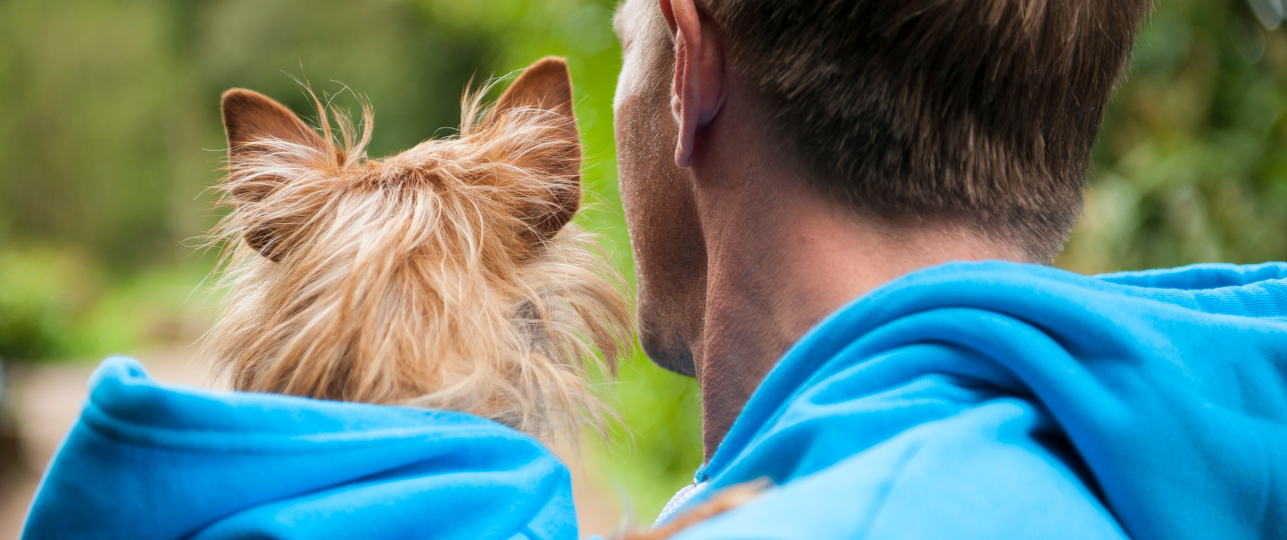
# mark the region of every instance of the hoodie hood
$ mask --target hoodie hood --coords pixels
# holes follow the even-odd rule
[[[680,538],[1046,538],[1225,539],[1287,538],[1287,264],[1276,263],[1253,266],[1201,265],[1176,269],[1086,277],[1046,267],[998,262],[950,264],[913,273],[870,293],[828,318],[797,343],[768,375],[697,480],[712,489],[765,477],[782,486],[747,506],[686,531]]]
[[[306,538],[577,539],[569,472],[542,444],[518,431],[468,414],[316,400],[276,395],[210,391],[158,385],[134,360],[116,357],[106,360],[94,373],[82,414],[61,445],[36,494],[22,537],[28,539],[124,538],[141,539]]]

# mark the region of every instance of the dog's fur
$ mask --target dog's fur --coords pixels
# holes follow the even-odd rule
[[[620,278],[596,250],[593,237],[568,224],[579,208],[581,151],[572,105],[571,83],[563,59],[543,59],[517,79],[489,113],[483,110],[480,92],[465,96],[459,136],[429,140],[383,161],[365,158],[372,125],[370,108],[364,107],[361,135],[343,115],[316,102],[321,130],[312,129],[278,102],[248,90],[234,89],[223,94],[222,111],[229,144],[227,175],[219,188],[230,211],[213,235],[226,246],[220,283],[228,289],[223,314],[204,343],[216,370],[237,390],[291,394],[316,398],[458,410],[494,420],[540,437],[575,427],[578,420],[601,421],[603,408],[583,380],[585,363],[601,355],[609,372],[633,339],[633,321]]]
[[[572,108],[571,82],[563,59],[546,58],[526,69],[489,112],[482,110],[482,92],[465,95],[459,137],[427,141],[386,160],[367,159],[363,151],[371,136],[372,112],[364,106],[361,136],[345,116],[315,100],[321,129],[313,130],[287,108],[259,93],[236,88],[223,94],[222,113],[229,144],[227,174],[219,189],[229,211],[212,236],[225,246],[220,282],[227,290],[223,315],[208,335],[204,346],[216,372],[238,390],[462,411],[498,421],[544,439],[561,432],[574,437],[578,422],[600,425],[606,412],[584,381],[586,363],[601,356],[609,373],[633,339],[634,324],[620,278],[594,248],[594,238],[568,223],[580,207],[581,148]],[[622,540],[657,540],[743,503],[759,488],[733,488],[655,532],[621,534]],[[338,125],[338,142],[330,118]]]

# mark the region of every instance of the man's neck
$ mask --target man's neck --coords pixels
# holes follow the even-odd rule
[[[700,347],[694,347],[697,375],[702,388],[703,440],[708,461],[753,392],[786,350],[824,317],[879,286],[908,273],[950,261],[998,259],[1023,260],[1021,252],[974,230],[947,223],[922,222],[912,226],[897,226],[822,197],[802,179],[761,168],[757,170],[722,169],[742,175],[738,178],[702,178],[697,193],[708,255],[706,306],[703,338]]]

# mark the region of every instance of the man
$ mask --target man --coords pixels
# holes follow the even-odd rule
[[[644,348],[659,366],[698,378],[701,386],[706,465],[662,513],[661,522],[727,486],[768,477],[777,487],[756,501],[684,532],[680,538],[1287,538],[1287,324],[1287,265],[1209,266],[1088,278],[1048,268],[1080,212],[1087,165],[1106,102],[1120,76],[1149,0],[625,0],[614,21],[626,55],[615,102],[622,196],[636,256]]]

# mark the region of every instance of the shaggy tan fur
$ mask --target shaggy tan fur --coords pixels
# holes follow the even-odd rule
[[[598,423],[606,413],[583,378],[588,363],[601,356],[608,372],[633,340],[632,313],[622,292],[623,282],[595,246],[594,237],[567,223],[579,208],[581,153],[572,110],[570,81],[562,59],[544,59],[517,80],[489,114],[482,107],[481,92],[465,96],[459,136],[430,140],[384,160],[367,159],[364,152],[372,131],[372,112],[364,106],[361,134],[344,116],[317,103],[320,130],[310,129],[284,106],[251,91],[229,90],[222,101],[230,151],[222,201],[232,209],[214,233],[226,245],[220,283],[227,289],[223,315],[204,342],[215,368],[238,390],[290,394],[315,398],[465,411],[544,437],[575,428],[579,419]]]

